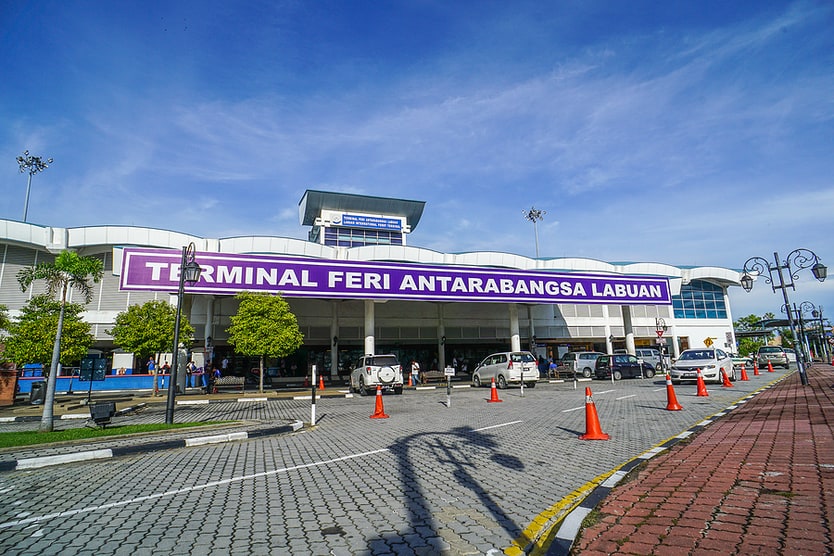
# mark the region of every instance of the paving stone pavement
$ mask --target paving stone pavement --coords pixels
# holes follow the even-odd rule
[[[0,474],[0,550],[9,554],[316,554],[541,554],[554,546],[547,541],[573,502],[635,457],[733,404],[740,398],[791,374],[780,372],[726,389],[710,386],[710,398],[694,398],[694,387],[677,389],[684,411],[667,412],[664,381],[591,382],[604,431],[612,435],[609,442],[587,442],[576,439],[585,429],[583,384],[543,384],[534,389],[500,391],[504,404],[486,404],[490,389],[453,391],[450,407],[444,391],[408,391],[402,396],[384,396],[387,420],[368,420],[374,404],[373,398],[331,399],[319,402],[318,424],[295,433],[221,445],[159,451],[100,462],[81,463]],[[246,419],[239,427],[251,430],[300,419],[309,421],[310,401],[286,399],[240,402],[228,398],[221,403],[177,408],[176,420]],[[0,460],[78,450],[76,445],[0,452]],[[148,407],[127,418],[147,422],[162,422],[164,409]],[[0,424],[0,431],[32,423]]]
[[[689,441],[675,445],[668,452],[649,461],[637,474],[612,490],[590,517],[592,521],[576,540],[571,553],[585,556],[631,554],[695,555],[706,554],[782,554],[827,555],[834,553],[833,531],[834,517],[834,367],[818,364],[808,370],[809,385],[803,386],[796,372],[702,430]],[[551,545],[551,554],[564,553],[565,545]]]

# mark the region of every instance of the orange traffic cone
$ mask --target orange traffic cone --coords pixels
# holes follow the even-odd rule
[[[732,388],[734,386],[733,385],[730,381],[728,375],[724,370],[725,369],[720,369],[720,371],[722,378],[722,387],[728,388]]]
[[[774,370],[771,362],[769,360],[768,362],[768,372],[774,372]]]
[[[376,394],[375,411],[370,417],[372,419],[389,418],[389,415],[385,414],[384,411],[382,396],[382,391],[381,386],[377,386]]]
[[[747,376],[746,370],[744,364],[742,364],[741,367],[741,380],[744,381],[748,381],[749,379],[748,374]]]
[[[754,361],[754,366],[753,368],[754,372],[754,376],[758,376],[760,375],[759,370],[757,363],[757,362]]]
[[[697,369],[697,390],[696,397],[708,397],[709,395],[706,388],[700,369]]]
[[[408,380],[408,387],[412,387],[414,386],[411,373],[410,375],[409,373]]]
[[[586,434],[580,435],[579,439],[584,440],[608,440],[610,436],[602,432],[601,429],[595,405],[592,399],[591,389],[586,387],[585,392],[586,400],[585,404],[586,416]]]
[[[496,384],[494,377],[493,377],[491,381],[491,396],[488,402],[503,402],[503,400],[499,399]]]
[[[310,386],[310,377],[306,375],[303,383],[303,387],[306,388]]]
[[[670,374],[666,373],[667,405],[666,410],[672,411],[676,411],[683,410],[677,400],[671,380]]]
[[[325,389],[325,385],[323,377],[323,375],[320,375],[318,389],[323,390]]]

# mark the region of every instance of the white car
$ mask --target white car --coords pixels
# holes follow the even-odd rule
[[[403,390],[403,381],[402,368],[398,361],[397,356],[392,354],[385,355],[367,355],[362,357],[350,375],[350,390],[356,392],[363,396],[375,393],[377,386],[381,386],[383,390],[390,390],[399,395]]]
[[[670,371],[670,376],[673,384],[679,384],[684,381],[691,382],[697,382],[697,370],[700,369],[702,377],[705,382],[714,382],[719,384],[723,382],[722,371],[732,380],[737,380],[732,358],[721,349],[707,348],[685,350],[673,364]]]
[[[510,384],[521,385],[523,379],[524,386],[534,387],[539,379],[539,372],[536,358],[529,351],[505,352],[492,354],[486,357],[473,371],[472,381],[473,387],[490,386],[492,379],[495,379],[497,388],[506,389]]]

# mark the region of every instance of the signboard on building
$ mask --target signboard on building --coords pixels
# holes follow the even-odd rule
[[[346,227],[352,227],[368,229],[377,229],[401,231],[402,224],[400,219],[362,215],[343,214],[340,221],[335,221],[334,224],[340,225]]]
[[[562,273],[481,267],[437,266],[402,263],[372,262],[295,258],[279,256],[212,253],[196,253],[195,261],[203,268],[198,284],[186,287],[189,293],[232,295],[243,290],[277,293],[287,297],[343,299],[375,299],[462,302],[497,302],[650,305],[672,305],[669,283],[666,277],[611,275],[580,273]],[[179,250],[128,248],[123,250],[120,289],[176,292],[178,288],[181,254]]]

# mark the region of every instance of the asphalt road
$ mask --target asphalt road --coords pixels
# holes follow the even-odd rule
[[[601,482],[610,471],[733,404],[737,400],[784,375],[780,369],[725,388],[708,384],[709,397],[697,397],[695,384],[674,387],[683,411],[666,411],[666,384],[660,377],[609,382],[541,384],[534,388],[499,390],[502,403],[488,403],[490,389],[454,388],[448,406],[445,388],[382,396],[388,419],[372,419],[375,397],[321,399],[316,405],[317,424],[295,433],[207,446],[148,452],[133,456],[0,473],[0,548],[4,554],[352,554],[516,554],[535,549],[535,543],[570,507],[582,489]],[[245,419],[252,428],[293,420],[310,421],[310,400],[272,400],[264,402],[228,403],[178,407],[176,420]],[[612,438],[606,441],[579,441],[586,427],[584,386],[590,386],[602,430]],[[162,422],[165,407],[143,411],[130,418],[138,422]],[[73,450],[64,445],[54,451]]]

